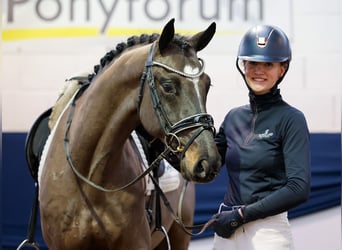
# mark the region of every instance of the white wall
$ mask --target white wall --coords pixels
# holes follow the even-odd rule
[[[265,0],[267,7],[271,5],[272,9],[268,22],[284,26],[291,40],[293,49],[293,60],[288,74],[281,86],[284,99],[304,112],[311,132],[339,132],[341,127],[341,85],[342,81],[339,75],[341,66],[341,37],[342,9],[340,0],[301,0],[297,1],[289,0]],[[2,119],[3,131],[27,131],[38,115],[53,104],[62,86],[65,79],[85,70],[91,70],[108,49],[128,37],[110,36],[96,36],[88,38],[52,38],[13,40],[6,40],[2,42],[2,59],[1,72],[2,98]],[[207,73],[211,76],[213,85],[208,98],[208,112],[214,115],[216,126],[219,126],[227,110],[237,105],[244,104],[248,101],[247,91],[235,67],[235,56],[239,40],[249,24],[243,23],[240,29],[235,28],[234,24],[226,24],[233,30],[225,29],[225,24],[221,18],[218,22],[218,31],[212,42],[200,55],[205,59],[207,67]],[[34,8],[33,0],[30,5],[24,3],[15,5],[14,18],[19,18],[22,13],[30,13]],[[3,27],[5,32],[14,25],[8,22],[6,8],[3,9]],[[184,29],[187,24],[176,20],[176,31]],[[203,21],[197,24],[198,29],[205,29],[210,21]],[[283,3],[287,10],[278,9],[275,3]],[[23,19],[18,25],[25,25],[31,20]],[[5,7],[8,1],[2,1]],[[227,1],[221,0],[222,5]],[[34,19],[32,23],[38,22]]]

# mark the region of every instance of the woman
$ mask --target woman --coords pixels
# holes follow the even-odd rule
[[[291,59],[291,50],[288,38],[284,32],[276,27],[262,25],[251,28],[243,37],[239,47],[236,65],[248,88],[250,104],[235,108],[228,112],[215,139],[223,161],[227,168],[229,177],[228,190],[220,207],[218,214],[214,215],[216,219],[213,225],[215,233],[213,249],[242,250],[283,250],[294,249],[290,228],[287,216],[287,211],[304,202],[308,199],[310,188],[310,167],[309,134],[306,121],[302,112],[286,103],[282,98],[278,86],[288,70]]]

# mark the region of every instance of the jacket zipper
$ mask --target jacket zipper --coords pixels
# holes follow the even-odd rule
[[[255,110],[253,110],[253,115],[251,123],[251,129],[249,133],[245,139],[244,143],[245,145],[249,143],[251,140],[254,134],[255,126],[256,121],[258,112],[257,113],[257,108],[256,103],[254,107],[255,108],[251,107]]]

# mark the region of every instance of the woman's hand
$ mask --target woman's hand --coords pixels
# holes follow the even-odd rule
[[[234,233],[236,229],[244,223],[243,218],[240,214],[241,213],[240,209],[234,209],[236,210],[228,211],[224,211],[220,213],[213,216],[215,219],[213,223],[213,227],[216,234],[224,238],[228,238]]]

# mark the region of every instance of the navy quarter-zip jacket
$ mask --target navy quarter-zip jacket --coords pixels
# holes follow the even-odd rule
[[[310,162],[309,133],[305,118],[302,112],[283,101],[279,88],[272,93],[258,96],[250,93],[250,104],[232,109],[226,116],[216,136],[215,140],[223,162],[226,166],[228,171],[228,191],[224,198],[224,203],[229,206],[245,205],[244,218],[246,222],[278,214],[288,210],[306,201],[310,191]]]

